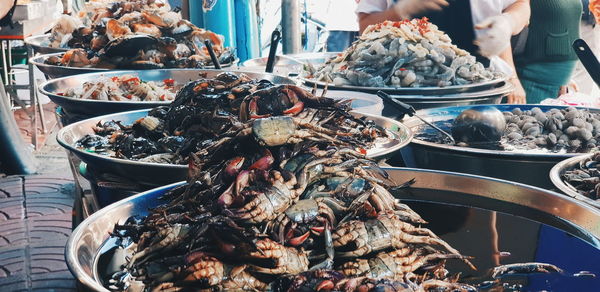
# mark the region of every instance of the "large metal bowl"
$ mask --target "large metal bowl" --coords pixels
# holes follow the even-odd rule
[[[102,116],[74,123],[62,128],[57,135],[57,140],[59,144],[77,156],[90,167],[97,171],[103,171],[108,173],[115,174],[147,186],[158,186],[186,179],[187,173],[187,165],[180,165],[153,163],[135,161],[113,158],[85,151],[74,146],[75,142],[87,134],[93,134],[92,126],[100,122],[115,120],[120,121],[125,125],[133,124],[137,120],[148,115],[149,110],[139,110]],[[375,148],[367,150],[367,156],[377,160],[387,158],[409,143],[413,136],[406,126],[399,122],[388,118],[360,113],[354,113],[358,116],[364,116],[386,129],[396,137],[388,143],[379,145]]]
[[[421,95],[392,95],[393,98],[411,105],[417,110],[442,107],[475,105],[480,104],[499,104],[503,98],[509,95],[514,90],[514,86],[509,82],[501,82],[491,89],[479,91],[435,96]],[[398,119],[402,119],[405,115],[400,112],[393,106],[391,106],[384,102],[384,106],[383,115],[387,117]]]
[[[505,179],[551,189],[553,185],[549,178],[548,174],[553,166],[564,159],[580,155],[576,153],[528,153],[481,149],[428,142],[414,138],[409,145],[401,150],[403,160],[406,166],[420,168],[443,170],[475,174]],[[466,109],[481,107],[478,105],[473,106],[449,107],[429,109],[418,111],[418,115],[431,122],[453,119]],[[491,105],[502,111],[510,111],[516,107],[526,110],[537,106],[544,111],[554,108],[567,108],[559,106],[529,105],[502,105]],[[415,127],[420,126],[424,123],[416,118],[410,118],[403,121],[414,132]],[[588,109],[593,112],[600,112],[594,109]]]
[[[575,169],[575,168],[579,167],[580,162],[584,161],[595,154],[587,154],[573,157],[560,162],[554,166],[551,170],[549,175],[550,179],[556,188],[557,188],[565,194],[576,199],[580,200],[597,208],[600,208],[600,202],[596,200],[591,199],[581,194],[570,184],[562,179],[562,176],[566,171]]]
[[[47,76],[51,79],[87,73],[94,73],[116,71],[121,69],[88,68],[71,67],[52,65],[46,64],[45,62],[48,58],[53,56],[62,57],[64,51],[59,53],[46,54],[35,56],[29,59],[29,62],[34,65]],[[227,68],[231,67],[235,65],[240,61],[236,58],[233,62],[225,64],[221,64],[222,68]],[[215,67],[213,66],[207,66],[207,70]],[[149,71],[153,71],[156,69],[152,69]]]
[[[49,41],[50,34],[37,35],[31,36],[24,39],[25,44],[30,46],[32,49],[34,54],[48,54],[67,52],[70,48],[55,48],[42,45],[44,43],[48,43]]]
[[[152,108],[170,103],[171,102],[151,101],[113,101],[82,99],[59,95],[59,93],[64,92],[69,88],[81,88],[84,82],[93,81],[102,76],[108,77],[121,76],[127,74],[137,75],[142,81],[162,81],[166,79],[173,79],[177,85],[183,86],[188,82],[199,78],[200,74],[206,74],[207,77],[213,78],[220,73],[224,72],[243,73],[254,79],[265,79],[277,84],[295,84],[295,80],[271,74],[224,70],[186,69],[162,69],[160,70],[144,70],[116,71],[84,74],[59,78],[47,81],[39,86],[39,91],[43,94],[47,95],[52,101],[63,108],[66,114],[79,116],[87,118],[97,116],[120,112]]]
[[[600,243],[600,210],[588,206],[574,199],[541,189],[521,184],[485,177],[438,171],[396,168],[387,169],[392,180],[399,182],[416,179],[410,196],[405,199],[431,201],[450,204],[468,206],[507,213],[549,225],[576,236],[597,248]],[[162,203],[157,199],[163,194],[180,183],[176,183],[139,194],[117,202],[93,214],[74,230],[67,243],[65,255],[68,267],[78,280],[86,287],[94,291],[108,291],[99,282],[94,274],[95,262],[100,249],[116,223],[122,224],[129,216],[147,214],[148,210]],[[517,234],[523,241],[533,234]],[[510,229],[521,231],[519,226],[506,226]],[[476,239],[471,246],[484,244]],[[469,238],[469,234],[461,233],[455,235]]]

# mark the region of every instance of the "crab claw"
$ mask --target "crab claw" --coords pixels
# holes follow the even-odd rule
[[[315,290],[318,291],[325,291],[332,290],[334,287],[335,286],[333,281],[329,280],[324,280],[316,286]]]
[[[325,231],[325,227],[323,226],[319,226],[321,227],[311,227],[310,229],[317,234],[320,234],[324,232]]]
[[[240,192],[247,186],[249,185],[250,177],[250,171],[244,170],[239,173],[236,178],[234,192],[236,196],[239,196]]]
[[[218,205],[223,207],[232,205],[235,199],[233,192],[234,184],[233,182],[228,189],[227,189],[221,194],[217,200]]]
[[[245,159],[246,158],[239,156],[230,160],[227,164],[225,168],[225,172],[228,176],[232,177],[236,177],[240,171],[242,167],[245,160]]]
[[[253,97],[249,102],[248,109],[250,114],[250,118],[252,119],[256,119],[265,118],[270,116],[269,114],[261,115],[258,114],[258,101],[257,103],[258,97]]]
[[[290,245],[295,246],[299,246],[309,237],[310,233],[311,232],[307,232],[302,235],[294,238],[291,238],[288,242]]]
[[[283,114],[288,114],[295,115],[301,112],[304,108],[304,103],[299,101],[300,102],[295,103],[292,107],[288,109],[283,111]]]
[[[249,167],[250,170],[256,169],[263,170],[269,170],[274,162],[274,158],[270,151],[266,148],[263,152],[264,156],[260,158]]]

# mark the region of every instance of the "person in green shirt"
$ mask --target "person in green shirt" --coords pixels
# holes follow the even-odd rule
[[[523,52],[515,52],[515,65],[518,76],[525,90],[527,103],[536,104],[547,98],[555,98],[559,95],[560,89],[568,84],[576,64],[577,56],[571,47],[573,42],[579,38],[579,25],[581,20],[582,10],[581,0],[537,0],[530,2],[531,8],[531,15],[526,42]]]

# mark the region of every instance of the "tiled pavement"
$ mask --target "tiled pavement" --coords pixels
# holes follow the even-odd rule
[[[69,176],[53,175],[12,176],[0,178],[0,291],[75,291],[76,285],[72,275],[68,270],[64,258],[64,248],[72,227],[72,211],[74,188],[73,179]]]

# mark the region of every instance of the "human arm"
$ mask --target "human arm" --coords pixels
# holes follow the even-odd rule
[[[526,94],[524,89],[516,73],[512,52],[512,48],[509,43],[509,46],[502,52],[497,56],[504,61],[509,65],[512,70],[512,74],[508,80],[513,84],[514,88],[513,92],[507,96],[507,102],[510,104],[526,104]]]
[[[380,23],[387,20],[392,21],[397,21],[405,19],[410,19],[417,15],[434,10],[440,10],[449,4],[446,0],[400,0],[389,8],[385,9],[387,5],[385,1],[376,1],[375,6],[382,9],[380,11],[376,11],[365,13],[361,12],[359,7],[358,19],[359,23],[359,32],[362,33],[367,26],[374,24]]]
[[[482,22],[476,25],[475,28],[482,31],[475,42],[479,46],[480,52],[483,56],[489,57],[498,55],[504,51],[510,44],[511,35],[515,35],[522,31],[524,27],[528,24],[531,12],[529,2],[529,0],[518,0],[504,9],[502,14],[493,16],[486,19]]]

